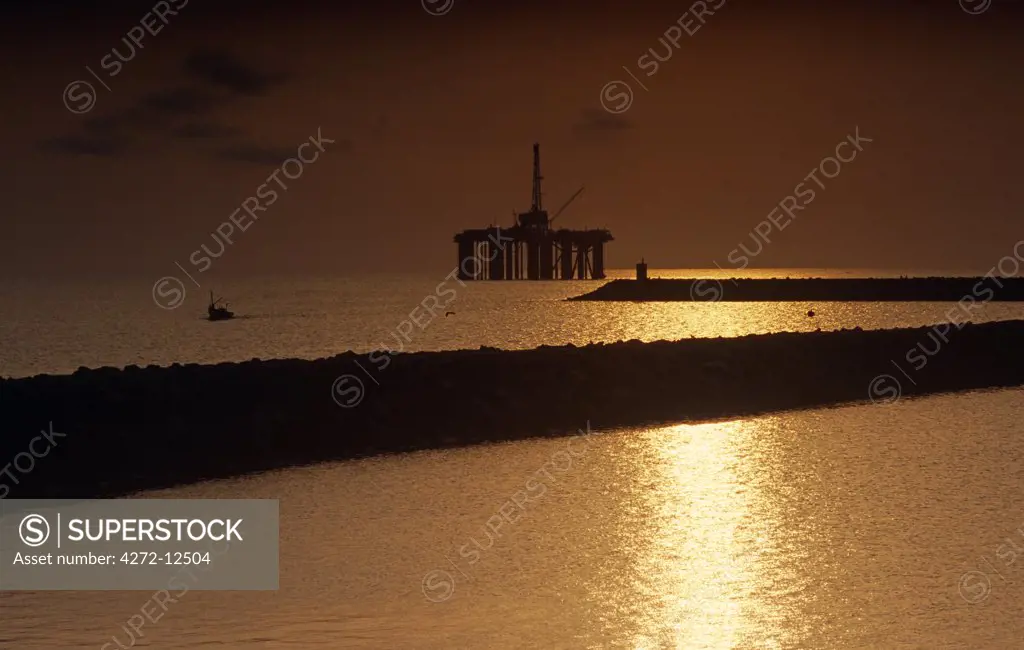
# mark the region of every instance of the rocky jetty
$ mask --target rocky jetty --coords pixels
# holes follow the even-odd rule
[[[929,301],[943,302],[967,299],[981,302],[994,301],[1024,301],[1024,277],[987,277],[863,278],[679,279],[613,280],[588,293],[568,300],[611,301],[852,301]]]
[[[134,491],[287,466],[375,454],[573,433],[589,421],[593,429],[671,421],[702,420],[855,401],[890,401],[900,396],[1024,384],[1024,320],[973,325],[874,331],[849,330],[644,343],[636,341],[515,351],[488,349],[371,356],[348,353],[322,360],[255,360],[239,363],[86,369],[67,375],[0,380],[0,464],[7,463],[0,481],[9,488],[6,498],[114,496]],[[30,441],[50,424],[64,435],[51,447],[37,442],[38,457],[29,456]]]

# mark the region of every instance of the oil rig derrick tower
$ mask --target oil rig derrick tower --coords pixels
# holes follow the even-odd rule
[[[526,212],[515,214],[515,222],[513,226],[465,230],[454,236],[459,258],[459,278],[465,280],[539,280],[604,279],[604,244],[614,239],[608,229],[553,229],[552,224],[583,191],[581,186],[551,217],[543,207],[542,181],[539,144],[533,144],[533,180],[531,209]]]

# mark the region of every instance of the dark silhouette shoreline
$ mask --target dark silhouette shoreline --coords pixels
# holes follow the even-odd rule
[[[968,297],[977,302],[998,301],[1024,301],[1024,278],[982,277],[874,278],[817,278],[651,279],[643,280],[621,279],[611,281],[588,293],[568,299],[586,301],[754,301],[758,302],[785,301],[915,301],[954,302]]]
[[[6,498],[76,498],[109,496],[283,467],[377,454],[575,433],[589,421],[593,430],[674,421],[695,421],[869,400],[869,385],[883,401],[895,396],[893,384],[873,386],[881,374],[900,383],[903,396],[1024,385],[1024,320],[955,327],[775,334],[646,343],[636,341],[515,351],[489,349],[398,354],[380,372],[365,356],[348,353],[321,360],[274,360],[216,364],[84,369],[69,375],[0,380],[0,407],[5,432],[0,437],[0,464],[10,463],[49,422],[66,436],[27,472],[0,478],[11,489]],[[334,380],[346,374],[362,378],[366,394],[359,405],[344,409],[335,402]],[[362,374],[361,367],[374,374],[374,382]]]

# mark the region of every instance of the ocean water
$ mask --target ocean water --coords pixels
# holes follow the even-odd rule
[[[792,412],[705,423],[611,430],[594,421],[589,435],[415,453],[298,468],[141,494],[149,498],[280,498],[281,574],[278,592],[197,592],[180,593],[156,621],[132,635],[126,622],[143,608],[153,611],[152,592],[0,592],[0,648],[48,649],[184,648],[355,648],[406,649],[621,648],[633,650],[715,648],[1019,648],[1024,634],[1024,441],[1024,390],[998,390]],[[228,281],[217,287],[242,317],[222,324],[203,321],[207,289],[189,289],[183,304],[169,311],[153,303],[151,281],[38,285],[10,282],[0,286],[0,374],[14,377],[95,366],[319,356],[384,347],[424,350],[660,339],[854,327],[922,326],[944,320],[949,304],[659,303],[570,303],[563,300],[599,283],[460,283],[430,276]],[[533,478],[544,486],[496,532],[485,526]],[[414,307],[450,288],[456,294],[441,314],[406,326]],[[1021,318],[1023,309],[1014,303],[992,303],[975,320]],[[825,275],[829,272],[783,271],[764,275]]]
[[[215,288],[240,318],[211,324],[205,318],[209,287],[185,286],[184,300],[170,310],[154,301],[154,279],[54,283],[0,282],[0,376],[19,377],[42,373],[71,373],[79,367],[243,361],[255,358],[321,358],[350,350],[365,352],[380,348],[410,351],[494,347],[506,349],[638,339],[645,341],[694,337],[731,337],[754,333],[825,330],[859,327],[867,329],[928,325],[946,320],[951,303],[614,303],[567,302],[563,299],[595,289],[602,281],[540,282],[460,282],[443,273],[415,275],[382,275],[353,278],[277,278],[219,282]],[[936,275],[944,272],[843,271],[779,269],[744,273],[749,277]],[[974,321],[1024,318],[1024,303],[991,303],[974,311]],[[652,277],[732,277],[732,271],[652,271]],[[609,277],[632,277],[631,271],[609,271]]]
[[[33,649],[208,648],[520,649],[865,648],[1018,648],[1024,635],[1024,464],[1024,437],[1017,434],[1024,417],[1024,391],[1003,390],[769,415],[711,423],[607,431],[594,421],[589,436],[543,439],[327,464],[151,493],[145,496],[188,498],[240,497],[281,499],[281,588],[275,592],[186,592],[159,610],[152,603],[153,592],[0,593],[0,647]],[[532,477],[545,486],[520,508],[506,506]],[[159,619],[130,636],[125,622],[144,607]],[[510,522],[490,533],[485,524],[504,507]]]

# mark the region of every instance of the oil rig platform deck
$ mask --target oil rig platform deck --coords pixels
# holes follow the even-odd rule
[[[539,144],[533,144],[533,193],[531,210],[517,214],[514,226],[464,230],[454,236],[459,258],[459,278],[465,280],[536,280],[605,279],[604,244],[614,239],[608,229],[554,229],[551,224],[583,191],[582,187],[551,216],[543,209],[542,200]],[[468,269],[466,260],[476,260]]]

